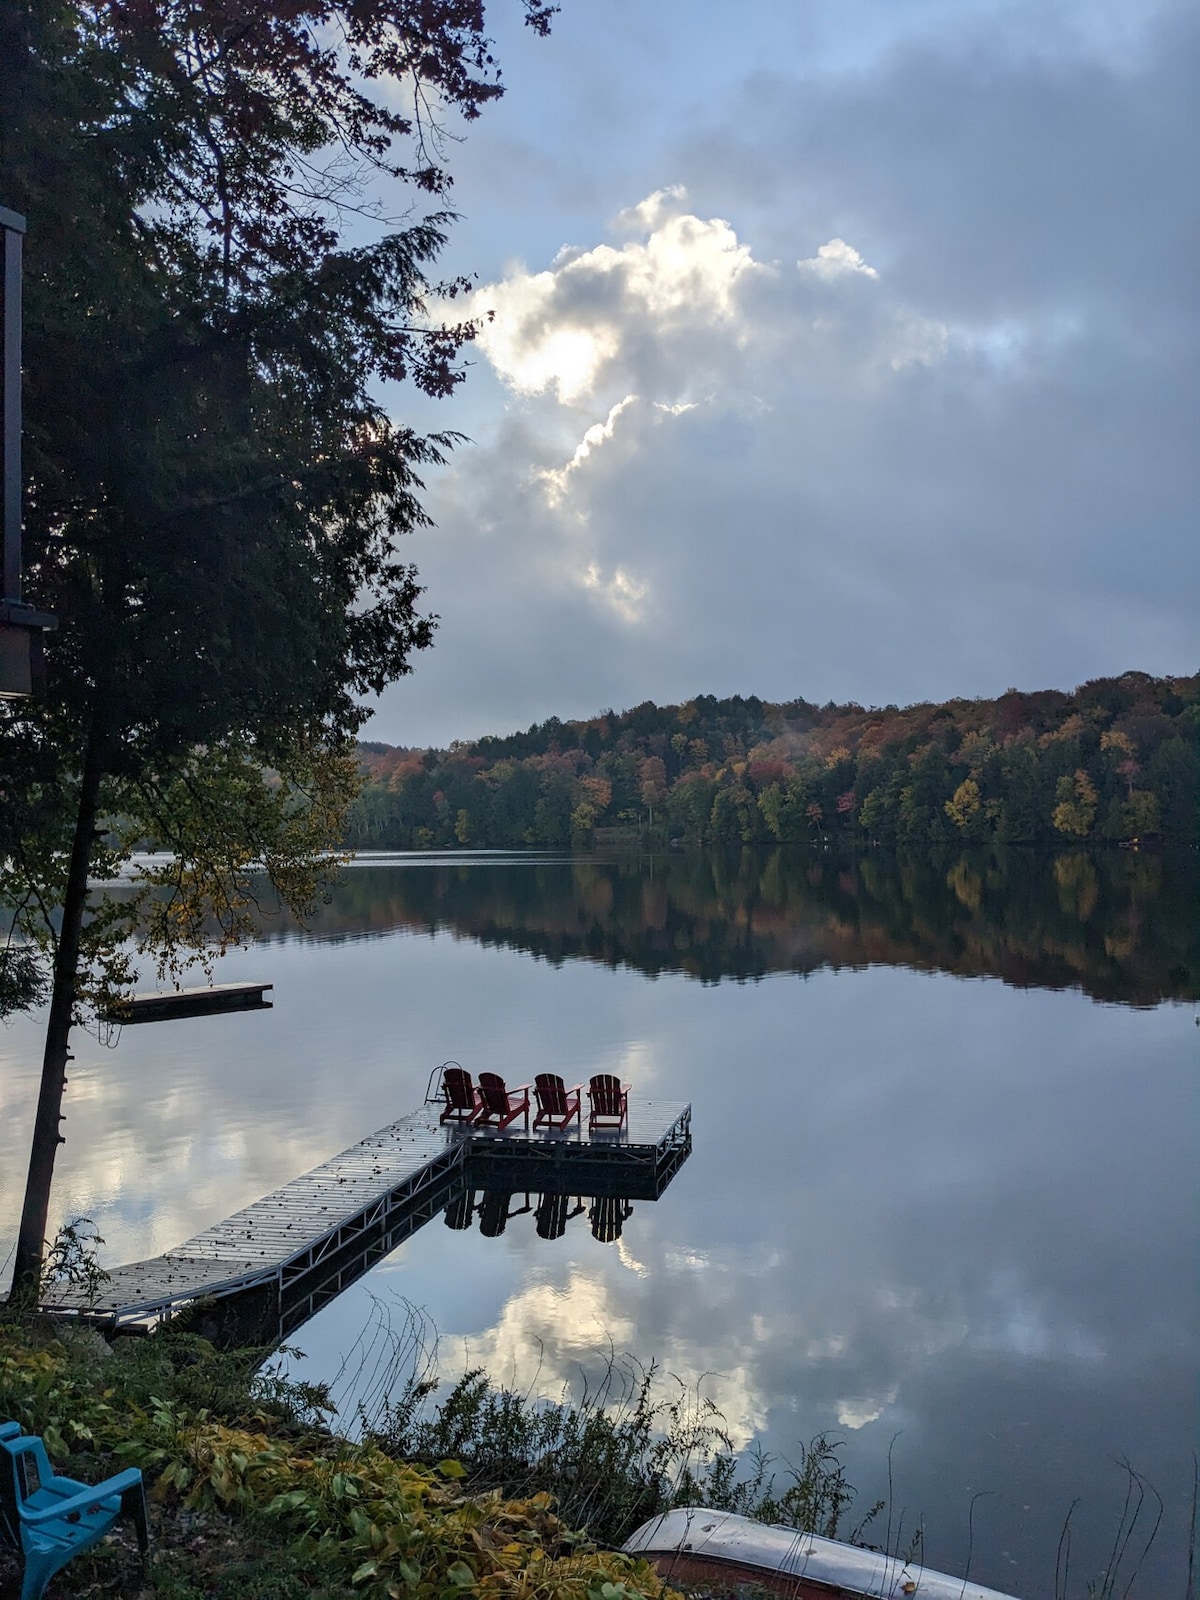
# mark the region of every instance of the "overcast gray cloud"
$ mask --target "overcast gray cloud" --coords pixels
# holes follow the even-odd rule
[[[888,702],[1074,683],[1133,666],[1154,672],[1196,670],[1196,449],[1197,74],[1200,28],[1193,13],[1166,7],[1118,54],[1066,27],[1030,33],[1016,8],[891,40],[865,66],[791,76],[758,66],[708,100],[624,178],[645,184],[560,251],[513,264],[480,289],[476,307],[496,313],[479,347],[490,372],[471,404],[476,439],[430,488],[438,531],[412,543],[443,625],[435,649],[386,700],[373,732],[400,742],[434,742],[699,691]],[[603,151],[579,152],[585,171],[603,166]]]

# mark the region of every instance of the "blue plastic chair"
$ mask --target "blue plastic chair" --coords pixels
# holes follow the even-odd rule
[[[148,1522],[141,1470],[132,1467],[92,1487],[54,1473],[40,1437],[22,1435],[17,1423],[0,1422],[0,1528],[24,1554],[25,1568],[20,1600],[40,1600],[50,1579],[75,1556],[101,1541],[122,1514],[132,1517],[142,1553],[148,1548]]]

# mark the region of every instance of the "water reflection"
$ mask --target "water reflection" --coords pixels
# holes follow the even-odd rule
[[[447,1205],[443,1213],[444,1225],[455,1232],[471,1228],[477,1217],[479,1234],[486,1238],[499,1238],[512,1218],[532,1213],[538,1238],[550,1241],[562,1238],[570,1221],[586,1212],[593,1238],[603,1243],[614,1243],[621,1238],[624,1224],[633,1214],[633,1205],[627,1198],[612,1195],[587,1196],[558,1193],[518,1194],[511,1191],[489,1190],[482,1191],[464,1190]]]
[[[535,1213],[537,1236],[547,1240],[553,1240],[562,1237],[566,1231],[567,1223],[586,1209],[583,1197],[576,1197],[573,1207],[566,1195],[543,1195]]]
[[[1075,1496],[1072,1593],[1104,1568],[1125,1489],[1114,1459],[1124,1453],[1168,1498],[1163,1534],[1132,1596],[1183,1593],[1196,1416],[1200,1036],[1190,1007],[1155,1002],[1197,997],[1196,860],[1113,854],[899,859],[766,856],[720,860],[355,867],[309,937],[283,936],[227,961],[221,974],[274,982],[275,1011],[128,1030],[113,1052],[79,1036],[57,1198],[62,1211],[95,1215],[111,1262],[156,1253],[250,1202],[421,1101],[432,1065],[450,1057],[523,1083],[545,1068],[576,1082],[610,1071],[651,1097],[693,1103],[696,1150],[658,1206],[637,1204],[616,1238],[576,1195],[504,1199],[504,1231],[485,1237],[478,1208],[493,1175],[478,1176],[465,1227],[429,1225],[303,1329],[307,1376],[331,1378],[371,1316],[372,1297],[402,1296],[426,1309],[450,1356],[527,1390],[553,1394],[612,1344],[706,1387],[737,1438],[787,1453],[822,1427],[843,1435],[848,1474],[867,1502],[886,1491],[892,1437],[895,1516],[925,1514],[932,1566],[962,1571],[975,1492],[972,1575],[1018,1595],[1050,1595],[1061,1521]],[[0,1235],[15,1218],[36,1084],[37,1030],[17,1023],[0,1034]]]
[[[421,871],[362,858],[310,924],[312,936],[335,939],[395,931],[452,929],[481,943],[520,950],[555,963],[578,958],[652,974],[679,971],[709,982],[881,964],[999,978],[1018,987],[1079,988],[1096,998],[1138,1005],[1200,996],[1200,860],[1194,852],[1164,855],[1113,850],[1099,854],[987,851],[905,856],[879,851],[852,857],[779,849],[767,853],[541,862],[537,857],[440,861]],[[291,937],[296,931],[268,921],[264,937]]]

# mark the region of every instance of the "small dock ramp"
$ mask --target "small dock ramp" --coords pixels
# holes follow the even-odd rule
[[[41,1302],[43,1310],[117,1326],[146,1326],[184,1314],[189,1325],[220,1341],[281,1340],[458,1197],[475,1188],[657,1200],[691,1150],[690,1105],[642,1101],[631,1098],[628,1127],[620,1133],[493,1131],[439,1125],[437,1105],[427,1106],[383,1128],[328,1161],[158,1257],[115,1267],[95,1292],[56,1286]]]

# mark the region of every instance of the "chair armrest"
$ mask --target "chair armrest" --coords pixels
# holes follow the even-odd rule
[[[141,1469],[129,1468],[100,1484],[88,1488],[77,1494],[59,1500],[53,1505],[34,1510],[22,1505],[18,1508],[20,1522],[30,1526],[37,1526],[69,1515],[75,1511],[83,1511],[103,1500],[122,1493],[141,1481]]]
[[[21,1433],[21,1425],[14,1421],[5,1421],[0,1423],[0,1440],[14,1438],[18,1437]]]

